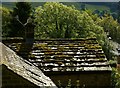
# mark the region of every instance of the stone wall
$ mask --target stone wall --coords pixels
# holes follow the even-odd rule
[[[41,88],[37,86],[31,82],[26,79],[25,79],[19,75],[15,73],[11,70],[9,69],[4,65],[2,65],[2,88]]]
[[[46,88],[50,87],[48,88],[53,88],[53,86],[57,88],[55,84],[53,83],[49,77],[45,76],[43,72],[37,67],[31,63],[26,60],[25,60],[19,56],[12,50],[0,42],[0,46],[2,46],[2,51],[0,51],[0,56],[2,60],[0,60],[0,68],[2,65],[2,88],[18,88],[16,87],[21,88],[39,88],[43,87]]]
[[[104,71],[99,72],[101,71],[94,71],[96,72],[92,71],[85,72],[87,71],[83,72],[46,72],[45,74],[51,78],[56,85],[60,84],[58,82],[59,79],[60,81],[63,86],[67,86],[68,84],[69,79],[71,79],[71,84],[74,86],[76,86],[77,82],[75,81],[79,80],[79,82],[80,88],[82,88],[84,86],[85,86],[84,88],[111,88],[111,73],[110,71],[102,72]]]

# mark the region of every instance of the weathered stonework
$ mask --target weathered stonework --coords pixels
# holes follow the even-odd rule
[[[3,83],[2,87],[5,88],[14,88],[12,87],[17,88],[15,87],[24,88],[29,88],[27,87],[34,88],[39,88],[44,87],[44,88],[48,87],[52,88],[57,86],[52,82],[50,78],[44,75],[41,70],[29,62],[23,59],[17,55],[16,54],[14,51],[7,47],[3,44],[0,41],[0,46],[2,46],[1,48],[2,50],[0,51],[1,55],[0,54],[1,60],[1,62],[0,63],[3,69],[2,70],[2,85]]]
[[[69,79],[71,79],[71,85],[76,86],[76,81],[80,80],[79,81],[80,86],[77,88],[111,88],[111,74],[112,70],[104,53],[101,46],[100,46],[95,38],[82,39],[82,38],[80,39],[46,39],[34,40],[33,46],[30,51],[29,54],[28,58],[25,58],[23,57],[26,57],[25,52],[26,54],[26,47],[24,47],[23,51],[22,51],[20,56],[37,66],[40,69],[44,72],[44,74],[51,78],[56,85],[59,85],[58,81],[61,80],[61,86],[62,84],[65,88],[68,84]],[[22,45],[22,42],[19,41],[15,42],[8,42],[7,39],[4,43],[19,54],[18,52],[19,48],[17,45]]]

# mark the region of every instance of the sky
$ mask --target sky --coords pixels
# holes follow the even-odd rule
[[[58,2],[116,2],[120,1],[120,0],[0,0],[0,1],[5,2],[17,2],[15,1],[20,2],[26,1],[31,2],[45,2],[49,1],[49,2],[53,1]]]

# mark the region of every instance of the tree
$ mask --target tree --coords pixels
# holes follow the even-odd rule
[[[35,34],[41,36],[39,37],[43,37],[47,38],[45,37],[56,38],[60,38],[69,37],[67,38],[71,37],[75,36],[73,32],[74,29],[78,29],[76,28],[79,27],[77,18],[80,12],[79,11],[74,9],[74,7],[67,7],[67,6],[60,3],[47,2],[43,7],[40,7],[36,8],[35,15],[35,21],[37,24],[35,30],[37,34]],[[71,35],[72,33],[72,36]]]
[[[85,11],[86,9],[85,3],[82,3],[81,6],[81,10]]]
[[[13,10],[11,23],[10,27],[12,31],[11,31],[10,35],[13,36],[20,36],[24,37],[25,33],[25,27],[24,27],[27,23],[29,17],[30,17],[32,9],[31,8],[31,4],[28,2],[18,2],[17,1],[16,6]]]
[[[102,23],[103,19],[99,18],[97,14],[93,15],[92,12],[88,11],[89,10],[81,11],[77,10],[73,7],[69,7],[60,3],[51,2],[47,2],[43,7],[40,7],[36,8],[35,13],[35,19],[34,21],[36,22],[35,35],[36,38],[81,38],[92,37],[96,37],[99,43],[103,48],[106,52],[106,54],[109,48],[106,48],[108,44],[106,35],[103,29]],[[109,27],[106,27],[106,31],[107,29]]]
[[[9,13],[13,11],[9,9],[4,7],[0,7],[0,14],[2,14],[2,36],[4,37],[9,36],[10,29],[8,25],[10,24],[11,14]]]
[[[97,30],[101,29],[99,30],[103,29],[99,27],[100,26],[95,25],[93,20],[92,19],[86,12],[86,11],[79,12],[81,11],[77,10],[76,10],[74,6],[70,7],[67,6],[60,3],[51,2],[47,2],[43,7],[40,7],[36,8],[35,13],[35,23],[36,21],[35,35],[39,37],[40,38],[72,38],[89,37],[96,37],[96,32],[95,30],[99,31]],[[100,30],[100,33],[97,33],[97,35],[100,34],[102,34]]]
[[[100,17],[98,15],[94,14],[92,14],[92,12],[87,10],[83,11],[76,10],[74,6],[70,7],[67,6],[60,3],[50,2],[46,2],[43,7],[40,7],[36,8],[35,13],[35,19],[34,21],[36,22],[35,35],[36,38],[81,38],[92,37],[96,37],[99,43],[102,47],[108,59],[110,59],[112,58],[112,54],[110,53],[111,49],[112,49],[110,44],[109,43],[108,39],[106,35],[106,33],[110,33],[109,34],[113,39],[115,39],[119,32],[118,32],[119,30],[118,29],[120,28],[116,20],[115,21],[111,15],[110,17],[110,14],[105,13],[104,16]]]
[[[118,11],[118,21],[120,24],[120,0],[118,3],[118,9],[117,7]]]
[[[111,83],[112,81],[112,87],[116,88],[120,88],[120,74],[116,68],[112,68],[112,72],[111,76],[112,78]]]
[[[113,40],[117,42],[119,42],[119,38],[120,32],[119,28],[120,26],[117,21],[118,20],[113,20],[115,19],[111,16],[106,14],[105,16],[101,18],[97,18],[96,20],[96,24],[97,24],[102,27],[103,27],[103,28],[107,35],[107,37],[111,37],[112,39]]]
[[[114,19],[111,15],[107,14],[106,13],[103,17],[99,17],[95,14],[90,16],[92,17],[92,19],[96,22],[94,23],[102,27],[103,27],[103,28],[105,32],[105,36],[103,40],[104,40],[104,43],[102,45],[104,51],[107,57],[107,58],[112,59],[113,59],[112,55],[113,57],[113,53],[111,52],[114,47],[110,44],[110,42],[109,38],[111,37],[112,40],[116,42],[120,43],[120,35],[119,37],[120,33],[120,26],[118,22],[116,22],[118,21]]]

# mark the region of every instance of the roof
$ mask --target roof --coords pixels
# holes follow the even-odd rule
[[[35,66],[31,63],[25,60],[19,56],[18,55],[17,56],[15,52],[0,42],[0,49],[1,47],[0,52],[1,53],[0,56],[2,59],[0,62],[0,64],[3,64],[7,66],[7,68],[11,70],[24,78],[35,84],[35,85],[43,87],[44,85],[44,87],[46,86],[50,86],[50,88],[51,88],[56,85],[51,81],[51,79],[49,77],[45,76],[41,70],[37,67]]]
[[[35,40],[35,41],[29,56],[29,61],[41,69],[41,70],[46,71],[111,71],[111,67],[110,67],[106,57],[103,51],[101,46],[98,43],[96,39],[96,38],[81,38],[77,39],[45,39]],[[14,44],[13,44],[9,46],[11,47],[16,45]],[[25,53],[24,51],[23,53]]]

